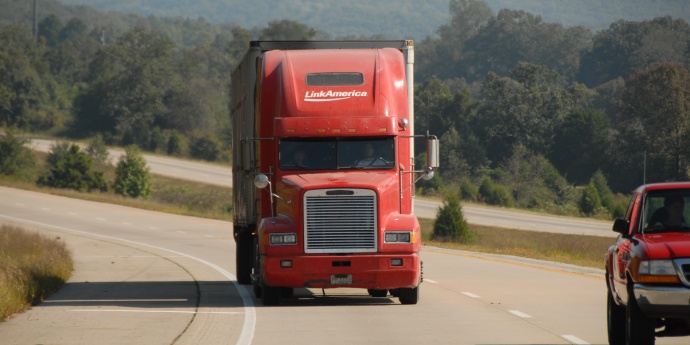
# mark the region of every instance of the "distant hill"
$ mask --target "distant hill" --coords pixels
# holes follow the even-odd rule
[[[333,39],[347,35],[366,36],[381,34],[390,39],[409,38],[419,40],[435,33],[436,29],[449,21],[448,0],[345,0],[128,0],[61,0],[67,4],[86,4],[101,10],[159,16],[179,16],[193,18],[202,17],[214,23],[234,22],[247,29],[266,26],[269,21],[284,19],[294,20],[331,35]],[[690,1],[684,0],[486,0],[496,15],[501,8],[521,10],[537,15],[541,15],[545,21],[571,26],[581,25],[595,31],[607,28],[610,24],[620,19],[639,21],[667,15],[690,22]]]

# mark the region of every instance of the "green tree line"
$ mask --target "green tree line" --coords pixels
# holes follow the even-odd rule
[[[621,213],[611,195],[626,193],[644,182],[688,179],[688,154],[690,150],[690,103],[688,62],[690,27],[684,20],[661,17],[643,21],[617,21],[596,34],[585,28],[544,22],[541,17],[526,12],[504,9],[495,14],[483,0],[450,0],[451,19],[437,28],[438,35],[416,42],[415,111],[417,132],[437,134],[442,142],[442,167],[433,179],[419,184],[421,193],[435,194],[451,188],[464,200],[538,209],[565,214]],[[40,18],[36,38],[24,19],[0,24],[0,124],[30,132],[42,132],[75,138],[89,138],[100,134],[108,145],[137,145],[140,149],[212,160],[227,160],[229,155],[228,87],[230,71],[252,39],[315,40],[323,34],[297,21],[275,20],[260,28],[246,29],[235,25],[211,24],[201,19],[161,18],[99,13],[100,22],[86,17],[51,14]]]

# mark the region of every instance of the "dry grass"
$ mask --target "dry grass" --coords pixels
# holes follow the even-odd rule
[[[74,190],[42,187],[38,187],[33,183],[18,181],[8,177],[0,175],[0,185],[4,186],[79,199],[113,204],[175,214],[209,218],[230,221],[232,220],[232,189],[225,187],[193,182],[156,175],[152,175],[152,196],[148,199],[135,199],[122,196],[114,193],[111,187],[108,192],[98,192],[82,193]]]
[[[433,227],[433,219],[420,219],[420,224],[422,228],[424,244],[445,248],[487,253],[510,255],[571,264],[584,267],[603,268],[604,262],[604,256],[608,247],[613,243],[614,239],[605,237],[547,233],[481,226],[470,224],[470,229],[477,234],[475,241],[469,244],[441,242],[430,240]]]
[[[54,292],[64,284],[70,276],[73,268],[73,262],[71,256],[64,243],[58,239],[51,239],[36,233],[28,232],[16,227],[4,225],[0,229],[0,321],[4,320],[13,314],[20,312],[45,299],[49,293]]]

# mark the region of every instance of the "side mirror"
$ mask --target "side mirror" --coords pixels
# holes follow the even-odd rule
[[[439,140],[436,138],[430,138],[432,139],[427,139],[426,144],[427,166],[427,170],[433,170],[439,168]]]
[[[266,188],[269,184],[270,183],[267,176],[263,174],[259,174],[254,177],[254,178],[253,182],[256,188],[262,189]]]
[[[628,234],[630,223],[628,220],[624,219],[616,219],[614,222],[612,229],[613,231],[624,235]]]
[[[434,172],[432,168],[428,167],[421,177],[423,179],[429,181],[427,180],[431,180],[434,176]]]

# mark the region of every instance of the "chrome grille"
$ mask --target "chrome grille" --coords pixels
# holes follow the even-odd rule
[[[363,189],[330,189],[326,190],[316,190],[306,192],[304,198],[305,240],[305,253],[340,253],[375,252],[377,248],[377,218],[376,195],[374,191]]]

